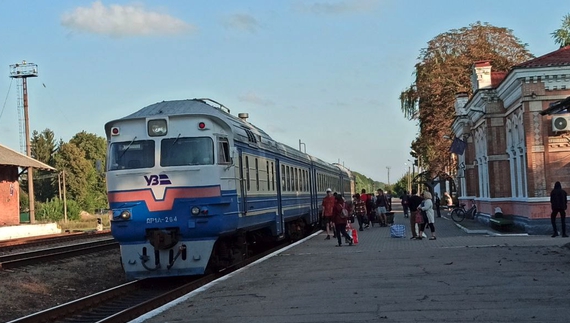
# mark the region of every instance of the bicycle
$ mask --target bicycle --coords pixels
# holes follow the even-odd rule
[[[466,217],[470,219],[474,219],[474,218],[477,213],[477,209],[476,205],[473,200],[472,205],[469,209],[465,209],[466,204],[465,203],[461,203],[459,207],[454,208],[451,212],[451,217],[455,222],[459,222],[463,221]]]

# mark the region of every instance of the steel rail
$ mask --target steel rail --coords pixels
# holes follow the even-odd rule
[[[287,243],[282,243],[276,247],[266,250],[222,271],[197,278],[193,277],[177,277],[165,283],[156,279],[147,279],[135,281],[48,309],[12,321],[8,323],[50,322],[75,322],[122,323],[136,318],[167,303],[207,284],[221,277],[246,266],[259,259],[284,247]],[[183,285],[179,286],[182,279]]]
[[[104,236],[110,236],[110,230],[92,233],[79,232],[81,233],[72,233],[43,236],[22,238],[0,241],[0,252],[3,252],[15,249],[39,246],[65,242],[73,241],[96,238]]]
[[[108,239],[65,246],[26,252],[0,256],[0,268],[5,269],[19,267],[27,265],[73,257],[96,252],[119,248],[119,244],[112,238]]]

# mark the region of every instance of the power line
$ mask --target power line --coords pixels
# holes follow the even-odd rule
[[[8,92],[7,92],[5,100],[3,106],[2,111],[0,113],[0,120],[2,116],[6,106],[6,104],[10,91],[13,80],[13,78],[10,78],[10,82]]]

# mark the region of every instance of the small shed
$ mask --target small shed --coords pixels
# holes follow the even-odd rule
[[[20,175],[19,168],[26,169],[30,167],[38,169],[56,171],[56,169],[50,166],[11,149],[0,144],[0,226],[9,225],[16,225],[20,223],[19,194],[19,184],[18,179]]]

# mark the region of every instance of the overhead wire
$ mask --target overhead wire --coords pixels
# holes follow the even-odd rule
[[[11,89],[12,81],[13,83],[13,78],[10,78],[10,82],[7,94],[6,93],[6,97],[2,108],[2,111],[0,111],[0,120],[2,116],[6,106],[7,100]]]

